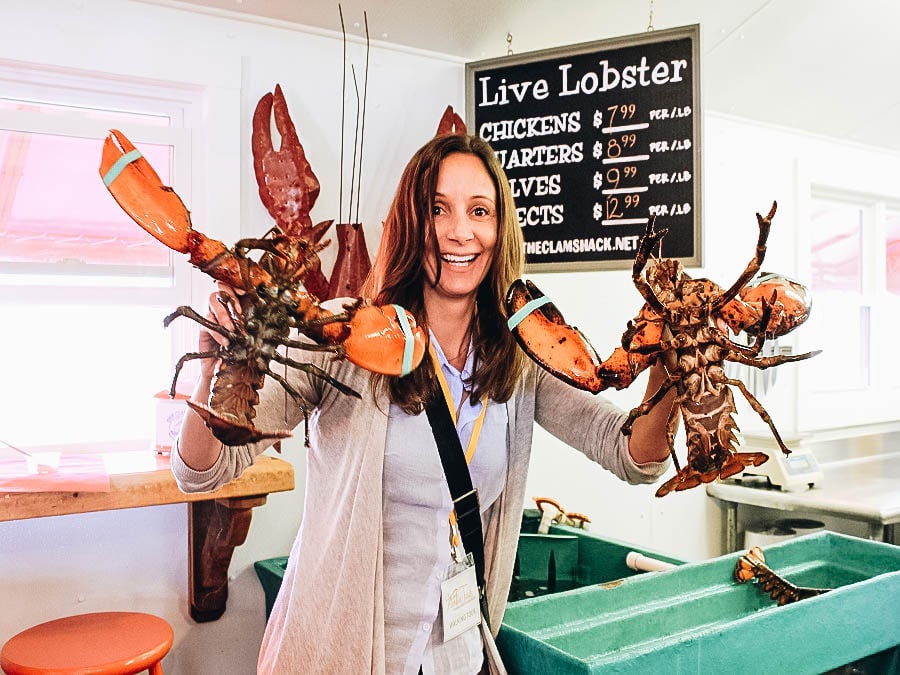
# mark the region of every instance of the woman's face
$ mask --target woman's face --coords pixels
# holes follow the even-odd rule
[[[474,297],[480,284],[490,269],[498,234],[496,191],[490,175],[477,155],[454,152],[443,159],[439,169],[433,212],[434,230],[441,258],[441,273],[439,285],[432,288],[437,272],[437,265],[430,241],[426,247],[425,266],[429,282],[424,289],[426,299]]]

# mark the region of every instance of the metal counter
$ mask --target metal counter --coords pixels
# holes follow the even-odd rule
[[[900,434],[893,433],[810,444],[820,464],[824,477],[820,484],[803,491],[790,492],[775,488],[758,479],[718,481],[707,485],[707,494],[721,502],[725,509],[724,547],[727,552],[736,551],[740,547],[738,505],[758,507],[776,512],[787,512],[836,517],[865,524],[868,538],[898,544],[896,523],[900,522]]]

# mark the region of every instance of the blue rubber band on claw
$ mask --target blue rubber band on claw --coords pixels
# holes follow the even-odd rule
[[[401,377],[408,375],[412,370],[412,366],[415,340],[405,309],[398,305],[391,305],[395,308],[396,315],[405,339],[405,343],[401,368]]]
[[[534,299],[528,302],[508,319],[508,327],[510,331],[514,330],[527,316],[544,305],[550,303],[551,299],[546,295]]]
[[[136,149],[122,155],[110,168],[108,172],[103,177],[103,182],[107,187],[119,176],[126,166],[142,157],[141,153]]]

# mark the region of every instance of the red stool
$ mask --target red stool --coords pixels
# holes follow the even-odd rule
[[[149,614],[132,612],[106,612],[76,615],[49,621],[27,629],[10,638],[0,651],[0,666],[7,675],[132,675],[148,670],[151,675],[163,675],[161,661],[171,648],[174,636],[172,628],[165,620]]]

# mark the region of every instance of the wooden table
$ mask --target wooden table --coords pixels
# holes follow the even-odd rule
[[[189,591],[190,613],[195,622],[215,621],[224,613],[228,591],[228,569],[234,549],[245,541],[254,507],[264,504],[269,493],[293,490],[294,486],[294,473],[292,465],[284,460],[263,455],[237,479],[214,492],[185,494],[178,489],[167,460],[148,471],[110,474],[110,492],[42,492],[0,493],[0,521],[4,521],[179,503],[187,503],[189,507]]]

